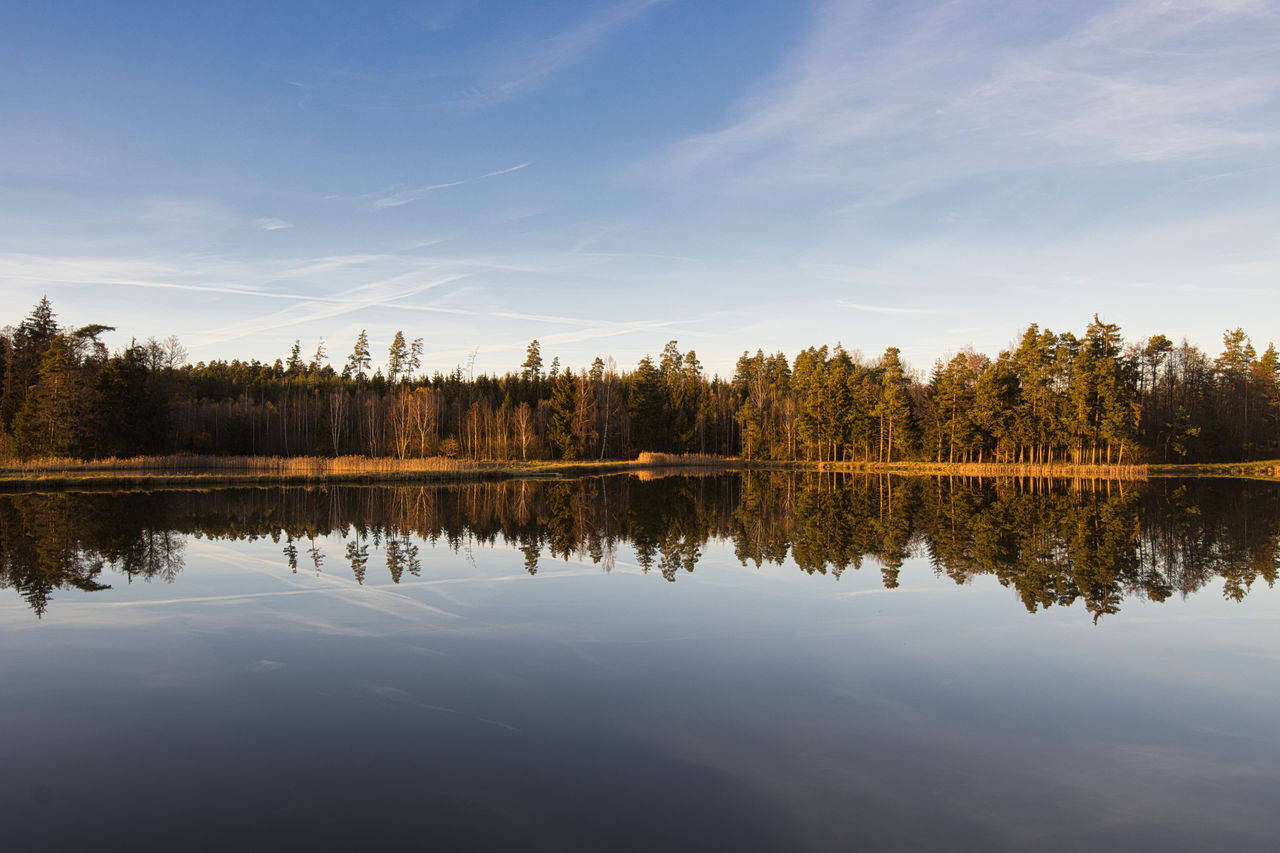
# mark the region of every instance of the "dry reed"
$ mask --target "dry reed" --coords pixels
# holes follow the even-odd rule
[[[738,461],[724,457],[706,454],[675,454],[642,451],[637,457],[636,464],[662,468],[687,467],[724,467]]]
[[[143,475],[184,476],[237,476],[303,478],[322,478],[367,475],[462,474],[494,466],[473,461],[441,457],[407,459],[348,456],[333,458],[305,456],[289,457],[178,455],[146,456],[89,460],[54,458],[0,463],[0,475],[33,476],[79,475],[84,476]]]
[[[0,461],[0,478],[28,480],[189,479],[267,480],[274,478],[292,480],[356,479],[446,479],[495,476],[532,476],[646,469],[660,476],[691,469],[770,468],[940,476],[1015,478],[1144,480],[1153,475],[1199,474],[1276,476],[1278,470],[1274,460],[1245,466],[1187,466],[1032,464],[996,463],[966,464],[913,462],[895,463],[855,462],[752,461],[702,454],[640,453],[634,461],[580,462],[547,461],[537,462],[462,459],[446,457],[412,458],[345,456],[334,458],[307,456],[284,457],[218,456],[187,454],[84,460],[69,458]]]
[[[1009,463],[931,463],[919,462],[897,463],[850,463],[821,463],[820,468],[824,470],[882,472],[887,473],[996,478],[1085,479],[1122,480],[1147,480],[1150,473],[1146,464],[1126,465],[1027,464]]]

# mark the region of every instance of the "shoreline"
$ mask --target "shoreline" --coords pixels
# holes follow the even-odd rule
[[[143,487],[185,486],[284,485],[450,483],[523,479],[554,479],[628,473],[669,474],[758,470],[998,478],[1145,480],[1153,478],[1223,477],[1280,481],[1280,460],[1235,463],[1108,465],[986,463],[976,464],[918,462],[877,463],[752,460],[715,456],[642,453],[634,460],[546,461],[505,461],[434,458],[408,460],[360,457],[206,457],[186,455],[96,460],[57,459],[0,464],[0,488],[61,487],[81,485]]]

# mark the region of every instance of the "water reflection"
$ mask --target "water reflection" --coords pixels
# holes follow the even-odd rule
[[[1029,612],[1080,601],[1094,620],[1117,611],[1128,597],[1155,601],[1192,594],[1220,578],[1227,598],[1242,600],[1259,578],[1269,586],[1276,580],[1280,489],[1268,483],[1164,480],[1146,484],[915,478],[786,472],[750,472],[729,476],[644,478],[620,476],[560,481],[515,481],[444,487],[329,487],[109,493],[31,493],[0,496],[0,587],[15,588],[37,614],[44,614],[57,590],[94,591],[109,588],[114,578],[173,581],[183,567],[184,540],[189,536],[234,540],[268,537],[282,544],[282,566],[290,570],[349,571],[360,584],[383,561],[393,583],[422,573],[420,550],[426,544],[462,552],[475,545],[503,543],[521,550],[531,576],[545,558],[589,560],[609,572],[621,548],[630,548],[641,569],[671,581],[695,569],[708,540],[728,540],[743,565],[784,564],[789,560],[806,573],[835,576],[874,562],[887,588],[897,587],[899,571],[910,556],[926,557],[938,573],[961,583],[988,573],[1015,592]]]

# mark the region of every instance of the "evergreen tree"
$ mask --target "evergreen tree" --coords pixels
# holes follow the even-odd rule
[[[929,395],[935,408],[938,425],[936,444],[935,461],[953,463],[959,461],[967,461],[967,453],[972,447],[972,425],[969,416],[974,407],[977,373],[973,368],[970,354],[961,353],[953,357],[944,367],[941,361],[937,364],[929,388]]]
[[[344,376],[352,378],[362,384],[367,381],[368,376],[366,372],[371,366],[371,355],[366,330],[362,329],[357,338],[352,353],[348,359],[344,371]]]
[[[853,370],[852,360],[838,343],[826,367],[824,388],[820,404],[820,422],[819,439],[831,461],[839,461],[842,448],[848,444],[848,424],[851,412],[852,398],[849,389],[849,380]]]
[[[53,337],[40,364],[37,381],[25,398],[23,407],[14,421],[14,436],[19,453],[26,458],[37,456],[86,456],[88,440],[92,434],[92,419],[99,410],[93,389],[84,381],[72,337],[59,334]]]
[[[734,415],[740,426],[740,451],[747,460],[760,458],[766,454],[766,432],[769,392],[768,373],[763,352],[759,349],[754,357],[744,352],[738,361],[733,383],[740,402]]]
[[[810,347],[796,355],[791,376],[791,394],[795,400],[795,429],[799,451],[807,459],[822,459],[823,441],[823,419],[824,413],[823,400],[828,386],[826,372],[828,354],[826,345],[819,348]]]
[[[47,296],[42,298],[12,334],[9,347],[3,386],[0,390],[0,425],[6,428],[11,426],[14,418],[24,404],[28,388],[36,382],[38,372],[46,351],[60,331]]]
[[[528,344],[526,359],[521,366],[522,371],[521,376],[526,382],[535,382],[542,378],[543,361],[541,355],[539,341],[535,339]]]
[[[1017,448],[1015,461],[1039,462],[1046,460],[1056,429],[1056,403],[1053,390],[1053,374],[1057,336],[1048,330],[1042,331],[1033,323],[1025,332],[1011,358],[1011,365],[1018,379],[1019,404],[1012,425],[1012,438]]]
[[[286,372],[291,376],[295,376],[301,373],[305,370],[305,366],[301,358],[300,351],[300,339],[294,341],[286,367]]]
[[[402,331],[397,330],[389,349],[387,379],[390,384],[394,385],[397,379],[408,372],[410,351]]]
[[[1223,335],[1224,350],[1215,363],[1219,375],[1222,390],[1220,394],[1220,423],[1227,433],[1223,437],[1229,453],[1235,458],[1245,459],[1251,450],[1250,425],[1251,367],[1256,357],[1256,351],[1242,329],[1238,328]]]
[[[550,404],[551,416],[548,426],[548,440],[559,453],[562,459],[573,460],[577,457],[573,432],[575,405],[575,386],[572,370],[567,370],[555,380]]]
[[[168,394],[160,383],[160,377],[148,370],[144,352],[137,346],[131,346],[123,352],[110,358],[98,373],[95,382],[98,412],[94,419],[95,433],[91,446],[95,454],[122,457],[148,453],[164,453],[167,434]]]
[[[663,394],[662,375],[647,354],[639,363],[631,381],[627,404],[631,422],[631,445],[635,451],[653,451],[666,449],[662,444],[663,430]]]
[[[1102,323],[1096,315],[1087,329],[1084,345],[1076,361],[1074,402],[1079,422],[1078,429],[1090,440],[1090,460],[1096,464],[1101,451],[1105,463],[1110,464],[1113,452],[1118,450],[1118,461],[1123,462],[1124,450],[1130,443],[1135,430],[1137,386],[1137,372],[1130,360],[1122,357],[1118,325]]]
[[[900,352],[897,347],[888,347],[879,365],[880,379],[880,392],[877,410],[881,423],[881,445],[883,449],[883,461],[892,462],[896,450],[900,459],[905,457],[910,447],[912,410],[908,386],[909,382],[899,358]]]
[[[974,399],[969,418],[978,433],[976,447],[979,453],[979,462],[985,461],[984,455],[989,449],[998,461],[1006,461],[1008,444],[1013,432],[1013,421],[1018,401],[1018,389],[1017,378],[1009,362],[1008,354],[1004,353],[979,376],[974,387]]]

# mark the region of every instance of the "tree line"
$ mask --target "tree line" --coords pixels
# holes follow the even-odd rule
[[[967,349],[919,374],[903,362],[898,347],[871,359],[837,345],[812,346],[794,355],[743,352],[732,377],[708,376],[695,353],[672,342],[626,371],[601,356],[579,370],[545,364],[538,340],[531,342],[522,365],[503,375],[423,371],[423,342],[398,332],[378,368],[363,330],[345,360],[334,366],[323,343],[307,358],[296,341],[288,356],[270,363],[238,360],[189,363],[180,340],[150,338],[111,353],[99,338],[113,327],[95,324],[73,329],[60,326],[47,298],[17,325],[0,330],[0,458],[103,457],[172,453],[415,457],[442,456],[505,460],[630,458],[642,451],[739,456],[751,460],[988,462],[1110,464],[1247,460],[1280,456],[1280,357],[1271,343],[1260,355],[1241,328],[1224,333],[1222,353],[1214,358],[1185,340],[1176,345],[1164,334],[1126,343],[1117,326],[1095,318],[1081,334],[1052,332],[1033,324],[995,358]]]

